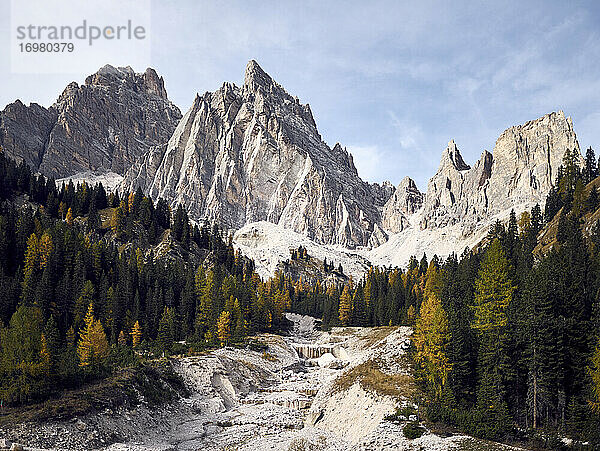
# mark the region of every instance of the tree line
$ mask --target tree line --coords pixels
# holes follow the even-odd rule
[[[597,221],[585,238],[581,227],[590,221],[600,204],[595,184],[587,185],[599,175],[593,150],[589,149],[582,169],[575,153],[567,150],[554,187],[549,194],[544,213],[538,205],[518,218],[512,211],[507,225],[497,222],[491,227],[485,244],[475,251],[467,250],[459,257],[451,255],[444,262],[435,256],[429,262],[425,256],[418,262],[413,256],[406,270],[395,268],[373,268],[357,283],[351,280],[343,287],[313,285],[296,292],[292,299],[292,309],[298,312],[322,317],[324,326],[379,326],[409,324],[415,327],[413,338],[415,373],[425,395],[424,408],[429,420],[453,425],[473,435],[490,439],[522,438],[529,429],[529,438],[536,437],[537,431],[556,431],[584,441],[600,442],[600,226]],[[545,226],[555,228],[556,242],[545,256],[537,250],[539,234]],[[548,441],[547,437],[540,441],[553,450],[563,445],[557,441]]]
[[[283,320],[286,300],[271,283],[262,281],[254,271],[254,262],[235,253],[230,240],[215,226],[199,226],[190,222],[184,209],[179,207],[173,213],[163,199],[155,203],[139,191],[119,197],[117,193],[107,194],[101,184],[94,186],[69,183],[57,188],[55,181],[32,173],[24,163],[17,164],[0,155],[0,396],[8,405],[44,398],[54,391],[107,375],[123,366],[135,364],[140,355],[196,351],[212,346],[239,341],[251,333],[278,330]],[[158,252],[166,246],[174,251],[161,256]]]

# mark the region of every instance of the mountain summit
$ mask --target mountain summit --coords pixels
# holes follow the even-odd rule
[[[140,187],[154,197],[165,197],[172,205],[183,204],[197,220],[216,221],[230,229],[238,229],[250,222],[268,221],[296,231],[324,244],[336,244],[348,247],[367,245],[375,224],[380,223],[384,200],[373,202],[380,185],[370,185],[360,179],[350,154],[338,144],[333,149],[322,141],[309,106],[301,104],[265,73],[254,60],[247,64],[243,88],[227,82],[215,92],[197,96],[191,108],[184,116],[167,145],[148,154],[127,172],[123,185],[124,192]]]
[[[180,110],[168,100],[163,79],[150,67],[142,74],[137,74],[129,67],[114,67],[107,64],[94,74],[87,77],[84,84],[70,83],[52,106],[47,109],[36,104],[25,106],[19,100],[9,105],[0,114],[0,145],[9,156],[26,162],[33,168],[46,175],[59,178],[90,170],[103,170],[124,174],[139,156],[143,155],[153,146],[167,142],[181,116]]]

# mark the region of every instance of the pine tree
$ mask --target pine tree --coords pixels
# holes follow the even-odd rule
[[[244,317],[244,313],[241,308],[239,300],[236,298],[234,302],[233,313],[234,311],[235,325],[233,335],[235,339],[240,339],[247,335],[247,322]]]
[[[479,373],[478,404],[481,409],[489,409],[495,411],[499,417],[498,422],[506,422],[505,385],[507,378],[508,357],[506,353],[508,319],[507,314],[507,309],[511,301],[515,289],[509,277],[509,268],[508,261],[501,247],[500,243],[497,239],[492,242],[483,259],[477,280],[475,281],[474,318],[472,327],[478,333],[479,343],[478,368]]]
[[[210,329],[212,321],[213,301],[212,297],[214,290],[214,275],[212,271],[205,273],[200,265],[196,273],[195,280],[195,290],[198,298],[195,322],[195,332],[198,338],[204,338],[206,334]]]
[[[559,180],[559,192],[563,197],[564,199],[571,195],[575,187],[576,182],[579,177],[580,173],[579,161],[577,157],[577,151],[569,149],[568,148],[563,156],[562,167],[563,167],[562,176]]]
[[[174,330],[175,332],[175,322],[174,313],[172,309],[166,306],[160,319],[159,324],[157,336],[157,346],[160,351],[170,352],[173,346],[175,337]]]
[[[80,294],[75,303],[74,312],[74,326],[77,331],[82,328],[84,324],[84,319],[86,315],[89,310],[89,306],[94,302],[95,296],[95,290],[93,285],[90,280],[86,280],[84,284],[83,288]]]
[[[125,334],[123,331],[120,331],[117,342],[119,346],[126,346],[127,342]]]
[[[42,340],[42,314],[39,308],[20,304],[11,318],[7,329],[1,330],[0,341],[0,392],[7,401],[13,401],[24,402],[41,393],[44,389],[45,385],[41,370],[40,363]]]
[[[60,333],[53,315],[50,316],[44,328],[44,334],[46,338],[47,343],[49,352],[51,356],[51,360],[55,362],[60,350],[61,344],[61,340]]]
[[[51,356],[46,338],[42,332],[40,343],[40,356],[42,372],[47,378],[49,376],[52,363]]]
[[[75,346],[76,336],[73,326],[72,326],[67,330],[66,337],[66,341],[69,348],[73,348]]]
[[[594,150],[590,146],[586,152],[585,160],[584,175],[584,181],[586,184],[590,182],[595,179],[598,175],[598,170],[597,163]]]
[[[552,349],[555,341],[552,332],[552,324],[556,321],[553,315],[551,299],[547,292],[547,283],[540,269],[534,271],[527,280],[523,295],[525,306],[525,321],[523,333],[526,343],[526,349],[528,376],[527,410],[531,415],[533,429],[540,425],[540,418],[544,408],[550,404],[550,398],[553,383],[549,376],[553,371]]]
[[[126,216],[122,207],[120,206],[115,209],[111,218],[111,228],[117,239],[122,239],[125,231],[126,225]]]

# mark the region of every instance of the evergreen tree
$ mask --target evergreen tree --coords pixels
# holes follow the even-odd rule
[[[507,353],[507,328],[508,324],[507,309],[512,300],[513,294],[515,289],[509,277],[509,265],[505,254],[498,240],[494,240],[487,251],[482,262],[478,277],[475,283],[474,312],[473,329],[477,332],[479,340],[478,366],[479,378],[477,394],[478,407],[484,411],[489,411],[496,420],[495,426],[504,429],[508,423],[505,384],[508,378],[509,366],[509,357]]]
[[[584,183],[588,183],[595,179],[598,175],[598,170],[597,163],[594,150],[590,146],[586,152],[585,161],[584,174]]]
[[[126,228],[126,216],[122,206],[118,206],[114,211],[111,218],[111,228],[117,239],[123,239]]]
[[[164,352],[170,352],[173,346],[175,335],[175,319],[173,310],[169,307],[165,307],[160,319],[156,341],[158,349]]]
[[[31,399],[39,395],[41,391],[41,379],[40,354],[42,342],[41,338],[42,332],[42,315],[39,308],[20,304],[11,318],[8,328],[1,331],[0,342],[0,387],[2,398],[10,402],[23,402]]]

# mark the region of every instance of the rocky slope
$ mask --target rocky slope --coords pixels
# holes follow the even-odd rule
[[[0,114],[0,147],[9,155],[28,164],[46,175],[57,178],[66,177],[85,171],[103,170],[123,175],[139,157],[147,153],[152,147],[167,142],[181,116],[179,109],[168,100],[163,79],[150,67],[144,74],[137,74],[130,68],[117,68],[107,65],[86,79],[82,86],[74,82],[68,85],[53,105],[47,109],[36,104],[26,106],[18,100],[5,108]]]
[[[511,449],[460,435],[440,437],[428,431],[419,439],[409,440],[401,432],[406,421],[392,422],[384,418],[398,406],[409,404],[413,386],[406,352],[411,331],[409,327],[381,328],[335,328],[330,332],[315,331],[315,318],[291,314],[287,318],[295,324],[290,337],[264,334],[254,338],[265,350],[225,348],[201,356],[173,359],[170,364],[184,382],[191,396],[156,407],[144,402],[136,406],[104,410],[69,420],[50,421],[43,424],[25,423],[1,431],[7,438],[41,449],[104,449],[112,451],[220,450],[345,450],[418,449],[439,450],[462,449]]]
[[[407,176],[401,182],[390,197],[384,206],[382,221],[382,227],[386,230],[393,233],[399,233],[410,225],[408,217],[421,209],[423,203],[424,195],[418,189],[415,182],[411,178]]]

